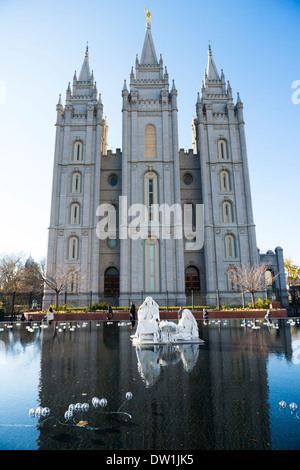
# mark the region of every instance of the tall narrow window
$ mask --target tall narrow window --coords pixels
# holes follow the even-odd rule
[[[78,273],[77,273],[72,270],[71,269],[68,273],[67,278],[67,291],[70,293],[74,294],[78,293],[78,283],[79,285],[78,278]]]
[[[82,161],[83,151],[83,146],[81,141],[75,141],[73,151],[73,161]]]
[[[158,195],[157,178],[157,174],[154,172],[146,172],[144,183],[145,191],[144,197],[145,201],[145,205],[148,211],[148,220],[158,222],[158,212],[157,208],[158,202]]]
[[[226,141],[224,139],[220,139],[218,142],[218,156],[219,160],[227,160],[227,148]]]
[[[229,291],[234,291],[238,290],[238,287],[236,283],[235,282],[235,273],[233,269],[232,269],[227,272],[228,288]]]
[[[75,225],[79,224],[80,222],[80,207],[78,203],[74,203],[71,205],[70,214],[70,224]]]
[[[233,221],[233,214],[232,205],[230,201],[225,201],[224,203],[223,201],[222,210],[223,222],[226,223],[232,223]]]
[[[72,176],[72,193],[77,194],[81,192],[81,174],[78,172],[74,172]]]
[[[220,187],[222,192],[228,192],[231,190],[230,177],[229,172],[226,170],[222,170],[220,174]]]
[[[156,130],[154,125],[150,124],[147,124],[145,128],[145,158],[153,159],[156,158]]]
[[[226,258],[234,258],[236,257],[235,240],[233,235],[229,234],[230,235],[226,235],[225,240],[225,254]]]
[[[275,300],[276,298],[276,281],[273,280],[274,274],[274,272],[270,270],[267,270],[265,273],[265,283],[266,287],[267,297],[269,300]]]
[[[154,239],[148,239],[145,243],[145,288],[147,292],[159,292],[160,281],[159,272],[159,247],[158,240]]]
[[[70,261],[74,261],[78,260],[79,249],[78,244],[78,238],[74,236],[72,236],[69,240],[69,247],[68,254],[68,258]]]

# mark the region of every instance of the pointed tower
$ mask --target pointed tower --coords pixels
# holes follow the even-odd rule
[[[89,292],[99,292],[99,242],[94,229],[98,220],[96,216],[96,210],[100,202],[100,173],[101,157],[105,153],[107,128],[106,122],[103,118],[103,108],[101,100],[97,97],[97,90],[93,75],[90,71],[88,47],[86,49],[85,56],[78,79],[75,71],[72,90],[69,82],[66,94],[66,99],[64,107],[60,96],[57,107],[56,134],[50,222],[48,239],[47,268],[48,276],[57,277],[63,273],[71,272],[65,288],[79,304],[87,305],[90,301]],[[55,300],[52,292],[46,287],[44,300],[46,307]]]
[[[196,116],[193,127],[196,150],[200,158],[202,189],[202,198],[204,206],[204,249],[206,289],[208,296],[207,303],[219,291],[225,301],[233,287],[228,280],[228,270],[239,264],[258,263],[258,254],[255,227],[253,217],[246,142],[245,135],[243,111],[243,104],[238,96],[237,104],[233,102],[231,85],[226,80],[222,70],[220,75],[215,64],[212,52],[209,45],[207,70],[205,72],[201,90],[196,106]]]
[[[180,188],[177,107],[177,91],[175,85],[169,90],[169,77],[166,67],[164,70],[162,56],[158,61],[152,36],[150,21],[147,21],[145,38],[140,61],[136,56],[135,71],[131,70],[129,90],[125,81],[122,93],[123,101],[122,191],[124,205],[122,212],[124,216],[121,222],[124,238],[120,240],[120,305],[127,305],[131,298],[143,299],[147,295],[153,295],[157,301],[176,305],[184,304],[185,298],[182,229],[181,222],[169,214],[170,222],[166,221],[169,215],[158,210],[163,206],[170,208],[180,204]],[[140,226],[131,230],[130,218],[125,217],[128,209],[132,216],[139,214],[135,211],[137,204],[141,204],[146,208],[140,218]]]

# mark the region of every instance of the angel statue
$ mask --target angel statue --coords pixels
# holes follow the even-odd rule
[[[146,9],[146,5],[145,7],[145,11],[147,20],[147,23],[149,23],[152,16],[149,10]]]

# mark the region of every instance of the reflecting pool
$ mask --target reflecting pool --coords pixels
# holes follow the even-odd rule
[[[54,323],[48,327],[38,324],[0,323],[0,450],[8,450],[81,450],[204,450],[247,449],[300,450],[300,326],[299,319],[273,320],[269,326],[263,321],[224,320],[198,321],[200,339],[204,340],[204,345],[195,345],[133,347],[130,337],[134,332],[128,322],[74,322]],[[88,411],[75,413],[68,421],[65,417],[69,404],[88,403]],[[29,416],[29,409],[49,407],[50,415],[46,417]],[[93,406],[93,397],[106,398],[107,407]],[[134,397],[129,401],[124,397],[130,391]],[[295,403],[298,407],[290,410],[290,403]]]

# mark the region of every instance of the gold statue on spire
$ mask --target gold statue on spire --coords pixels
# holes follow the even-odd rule
[[[146,15],[147,23],[149,23],[152,16],[149,10],[148,11],[145,5],[145,11]]]

